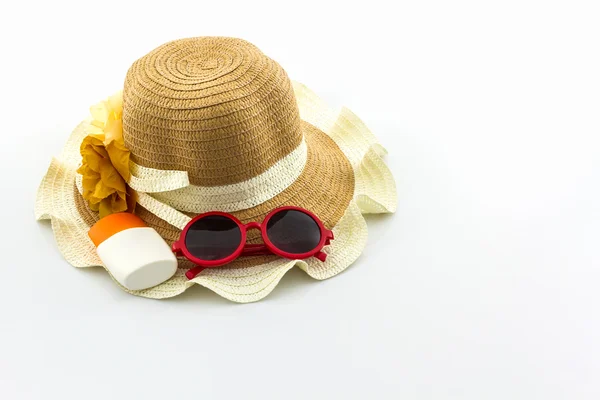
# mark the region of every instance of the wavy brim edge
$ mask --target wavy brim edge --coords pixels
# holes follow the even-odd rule
[[[331,110],[320,98],[304,85],[294,82],[294,89],[300,111],[301,118],[320,129],[332,138],[348,158],[355,172],[355,194],[345,213],[333,229],[335,240],[325,250],[329,255],[325,263],[314,259],[300,260],[279,259],[269,263],[245,268],[220,268],[208,269],[189,282],[184,274],[185,269],[179,269],[174,277],[160,285],[140,291],[131,291],[119,285],[124,291],[147,298],[162,299],[176,296],[195,284],[203,286],[232,301],[243,303],[257,301],[267,296],[276,286],[285,273],[296,265],[313,278],[320,280],[330,278],[344,270],[357,259],[365,247],[367,239],[367,226],[362,214],[395,212],[397,202],[396,186],[391,173],[381,157],[387,153],[363,122],[346,107],[337,111]],[[75,207],[75,190],[76,170],[80,162],[79,147],[85,133],[79,128],[74,131],[66,144],[62,154],[53,160],[38,190],[35,207],[35,215],[38,220],[50,219],[58,247],[61,253],[70,264],[76,267],[102,266],[91,241],[87,235],[88,227]]]

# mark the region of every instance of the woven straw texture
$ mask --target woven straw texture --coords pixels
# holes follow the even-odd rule
[[[302,127],[291,83],[284,70],[253,45],[241,39],[217,37],[203,37],[178,40],[164,44],[135,62],[127,73],[123,93],[123,132],[126,146],[131,150],[133,161],[143,166],[165,170],[187,170],[192,185],[217,186],[245,181],[262,173],[300,146],[302,139]]]
[[[176,296],[195,284],[201,285],[230,300],[243,303],[257,301],[268,295],[286,272],[296,265],[310,276],[321,281],[341,272],[357,259],[366,244],[368,227],[361,214],[394,212],[396,207],[396,187],[391,173],[383,161],[384,149],[360,119],[346,108],[334,112],[305,86],[294,82],[293,89],[301,120],[300,124],[307,144],[307,160],[305,168],[317,168],[327,161],[320,157],[320,146],[331,145],[341,153],[353,172],[354,177],[352,198],[343,206],[341,202],[329,203],[331,208],[337,208],[338,219],[330,223],[336,238],[325,250],[329,255],[325,263],[313,259],[293,261],[268,256],[240,258],[238,262],[222,267],[205,270],[190,282],[184,276],[186,269],[192,266],[186,261],[180,261],[180,267],[174,277],[160,285],[143,291],[131,291],[121,288],[135,295],[158,299]],[[36,202],[36,219],[50,219],[59,249],[69,263],[77,267],[102,266],[87,235],[87,229],[98,219],[97,215],[89,210],[78,189],[78,175],[75,171],[80,162],[79,147],[84,135],[85,121],[73,131],[60,157],[52,160],[50,167],[40,186]],[[140,202],[136,212],[169,241],[178,237],[180,230],[194,213],[184,213],[174,207],[156,199],[155,194],[141,193]],[[299,203],[311,210],[311,201],[316,207],[322,200],[322,188],[318,182],[306,182],[295,190],[296,181],[284,193],[296,193],[286,202],[276,196],[266,202],[269,210],[279,205]],[[241,210],[236,214],[244,220],[259,220],[263,214],[255,211]],[[172,172],[171,187],[185,186],[184,176]],[[343,163],[336,162],[326,168],[343,168]],[[151,168],[143,173],[153,175]],[[250,240],[256,242],[259,238],[252,236]],[[304,170],[298,180],[305,174]]]
[[[176,210],[195,214],[213,210],[233,212],[243,221],[259,220],[276,206],[292,204],[310,209],[329,227],[337,224],[353,195],[354,171],[347,158],[331,138],[300,118],[299,111],[291,82],[282,68],[253,45],[241,39],[217,37],[203,37],[178,40],[164,44],[135,62],[127,73],[123,93],[123,135],[126,145],[131,151],[133,181],[130,186],[140,192],[152,194],[141,199],[140,204],[149,206],[151,213],[172,224],[171,214],[181,218],[176,211],[161,211],[160,202]],[[150,225],[161,229],[160,220],[150,221]],[[171,231],[163,236],[168,240],[175,240]]]

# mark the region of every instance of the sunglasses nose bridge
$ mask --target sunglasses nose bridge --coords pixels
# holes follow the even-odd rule
[[[261,224],[257,222],[251,222],[245,225],[246,230],[254,229],[258,229],[261,230]]]

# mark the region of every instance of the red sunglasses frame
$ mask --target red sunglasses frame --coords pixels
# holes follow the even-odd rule
[[[323,262],[326,260],[327,254],[322,251],[323,247],[330,244],[330,241],[334,239],[333,232],[325,228],[321,220],[313,213],[303,208],[292,206],[284,206],[272,210],[264,219],[262,223],[252,222],[244,224],[234,216],[228,213],[214,211],[201,214],[193,218],[185,227],[182,231],[178,240],[172,244],[172,250],[176,256],[183,256],[198,266],[185,272],[188,279],[192,279],[199,273],[206,268],[211,268],[220,266],[229,263],[241,256],[266,255],[275,255],[290,259],[305,259],[313,256]],[[241,237],[240,244],[232,254],[224,258],[217,260],[206,260],[200,259],[191,254],[186,245],[185,239],[190,228],[195,222],[208,216],[223,216],[229,218],[236,223],[241,233]],[[313,250],[301,254],[289,253],[278,249],[269,239],[267,233],[267,226],[270,219],[278,212],[292,210],[302,212],[310,216],[317,224],[319,228],[321,236],[320,240]],[[249,229],[259,229],[264,243],[260,244],[246,244],[247,232]]]

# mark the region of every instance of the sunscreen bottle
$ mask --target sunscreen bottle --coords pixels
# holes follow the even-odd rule
[[[97,249],[97,254],[113,277],[126,288],[132,290],[141,290],[155,286],[171,278],[177,270],[177,260],[170,247],[156,231],[146,225],[142,219],[131,213],[115,213],[101,219],[91,227],[88,234]]]

